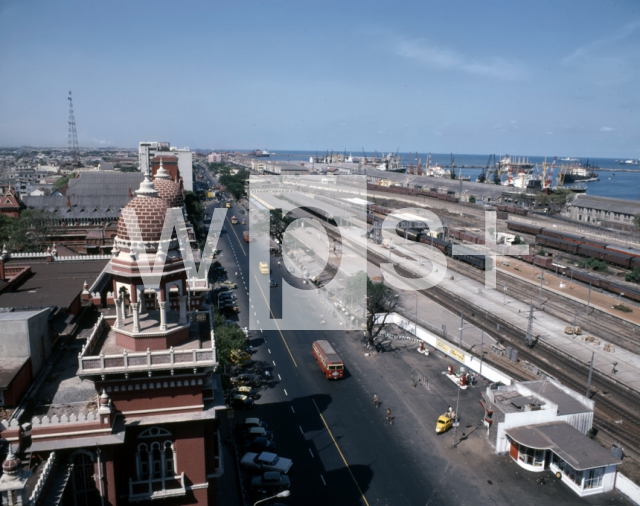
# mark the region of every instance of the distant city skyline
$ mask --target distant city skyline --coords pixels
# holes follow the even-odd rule
[[[55,4],[41,0],[0,0],[0,147],[67,147],[68,92],[72,89],[79,146],[135,148],[141,140],[169,140],[173,146],[195,148],[343,151],[411,151],[441,153],[522,153],[530,155],[618,158],[640,158],[640,93],[640,11],[635,0],[600,2],[593,0],[540,4],[496,0],[490,3],[465,0],[450,3],[407,1],[395,6],[381,1],[324,2],[316,4],[286,2],[227,4],[193,1],[179,5],[169,1],[93,3],[71,0]]]

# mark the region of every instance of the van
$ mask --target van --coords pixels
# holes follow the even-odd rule
[[[265,274],[269,274],[270,272],[270,270],[268,264],[265,262],[259,262],[259,269],[260,273]]]

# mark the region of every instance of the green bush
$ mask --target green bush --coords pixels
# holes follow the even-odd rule
[[[628,307],[623,304],[618,304],[614,306],[613,307],[613,308],[622,312],[627,313],[633,312],[632,311],[632,309]]]
[[[632,282],[638,284],[640,284],[640,269],[636,268],[634,268],[630,273],[626,274],[625,279],[628,282]]]

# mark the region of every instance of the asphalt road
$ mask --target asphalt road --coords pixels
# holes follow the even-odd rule
[[[521,469],[507,457],[495,457],[482,428],[477,428],[482,413],[478,403],[481,385],[461,391],[459,412],[462,420],[458,435],[459,443],[454,450],[452,431],[437,437],[434,429],[437,416],[456,403],[457,387],[441,373],[450,362],[435,352],[426,358],[415,352],[416,346],[397,343],[392,352],[365,358],[358,333],[334,331],[255,331],[250,334],[254,359],[261,370],[268,369],[272,377],[252,411],[235,411],[235,421],[242,420],[247,416],[257,416],[266,421],[275,434],[278,454],[293,460],[291,471],[291,496],[282,503],[314,506],[350,505],[515,504],[629,504],[618,495],[609,494],[588,500],[581,499],[560,482],[542,486],[535,484],[538,476]],[[249,260],[247,244],[242,239],[243,225],[232,226],[228,220],[238,209],[235,205],[228,213],[225,228],[217,247],[224,252],[218,259],[228,271],[229,279],[238,283],[237,293],[240,311],[236,318],[241,326],[250,326],[250,318],[254,318],[248,293]],[[345,361],[347,373],[343,380],[335,382],[325,379],[311,353],[311,343],[319,338],[330,341]],[[293,315],[302,330],[320,322],[322,308],[312,306]],[[424,374],[429,388],[411,386],[411,370]],[[389,425],[385,418],[386,407],[392,409],[395,424]],[[300,283],[281,267],[283,277],[294,286]],[[280,298],[274,298],[272,310],[277,315],[282,311]],[[383,403],[380,409],[373,407],[372,398],[376,392]],[[252,293],[251,299],[265,295]]]

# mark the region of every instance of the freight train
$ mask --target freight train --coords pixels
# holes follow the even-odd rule
[[[458,203],[459,199],[453,195],[439,193],[435,191],[392,186],[385,186],[372,184],[368,184],[367,187],[368,191],[374,191],[408,195],[423,196],[433,198],[447,202]]]
[[[571,268],[554,264],[552,258],[538,255],[524,255],[520,257],[524,261],[549,270],[563,274],[568,278],[589,284],[593,287],[600,288],[618,295],[623,293],[625,297],[635,301],[640,302],[640,290],[620,285],[607,279],[585,273],[581,271],[576,271]]]
[[[585,257],[592,257],[627,269],[640,268],[640,250],[632,248],[623,247],[591,239],[587,237],[562,232],[547,228],[516,222],[508,221],[507,226],[509,230],[535,235],[537,244]]]

